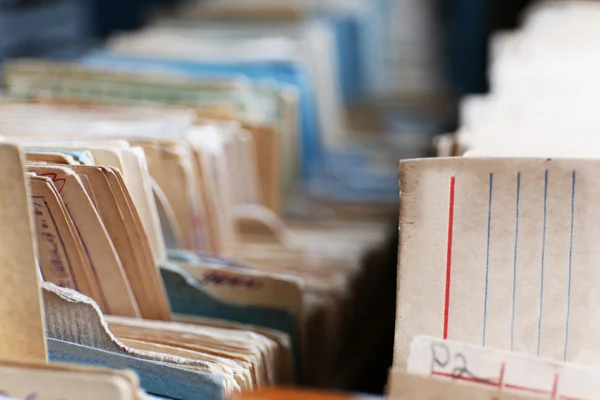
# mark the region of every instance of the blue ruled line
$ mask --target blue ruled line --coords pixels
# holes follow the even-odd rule
[[[543,304],[545,263],[546,228],[547,220],[547,203],[548,181],[548,169],[546,169],[545,174],[544,192],[543,209],[543,223],[542,244],[541,267],[540,299],[538,327],[537,356],[539,356],[540,352],[541,338],[541,329],[543,313]]]
[[[489,173],[489,196],[488,209],[487,228],[486,261],[486,266],[485,285],[483,323],[483,332],[482,345],[485,346],[486,340],[486,334],[487,312],[488,289],[489,285],[489,269],[490,247],[491,225],[492,198],[493,194],[493,173]]]
[[[573,244],[574,222],[575,197],[576,177],[576,173],[577,172],[573,171],[572,176],[572,183],[571,206],[571,214],[570,237],[569,251],[568,274],[568,286],[567,303],[566,326],[565,338],[564,355],[564,360],[567,360],[568,349],[569,331],[570,312],[571,304],[571,293],[572,271],[572,262]]]
[[[511,328],[510,347],[513,352],[514,340],[514,324],[516,305],[516,293],[517,271],[517,257],[518,245],[519,223],[520,190],[521,182],[521,172],[518,172],[517,177],[516,200],[515,230],[514,254],[513,263],[513,282],[512,299]]]

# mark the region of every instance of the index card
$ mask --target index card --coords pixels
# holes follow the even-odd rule
[[[134,317],[139,316],[139,310],[120,260],[107,231],[99,215],[78,176],[70,168],[53,165],[28,164],[28,170],[35,172],[40,176],[50,177],[55,182],[62,182],[60,195],[75,225],[77,232],[81,239],[93,270],[97,273],[102,291],[102,297],[106,303],[106,314]]]
[[[136,376],[130,372],[88,367],[56,364],[37,364],[12,361],[2,361],[0,365],[0,397],[10,394],[16,398],[44,400],[78,400],[84,398],[98,398],[114,400],[138,400],[139,384]]]
[[[415,335],[420,334],[562,360],[575,360],[583,350],[594,351],[599,347],[591,332],[598,331],[593,321],[598,277],[597,263],[600,259],[600,208],[595,200],[600,194],[600,184],[597,173],[600,163],[596,160],[492,158],[451,158],[401,161],[400,166],[400,236],[395,365],[404,366],[409,343]]]
[[[26,184],[22,157],[19,149],[14,145],[2,143],[0,147],[0,166],[3,172],[0,176],[0,231],[0,294],[0,315],[2,319],[0,326],[0,359],[46,360],[46,345],[42,312],[40,289],[40,279],[35,256],[35,248],[29,190]]]
[[[35,217],[38,248],[38,260],[42,274],[45,280],[55,283],[60,286],[75,289],[86,295],[96,299],[103,310],[107,309],[107,301],[103,295],[97,273],[86,251],[72,219],[59,193],[65,184],[64,180],[53,181],[50,177],[35,176],[30,178],[31,191]]]
[[[533,394],[564,399],[585,399],[596,398],[600,390],[600,370],[583,367],[578,365],[555,362],[545,359],[502,350],[492,349],[424,336],[418,336],[412,342],[407,363],[407,373],[420,375],[444,380],[461,381],[488,388],[494,388],[498,391],[524,395]]]
[[[392,400],[487,400],[521,400],[539,398],[539,396],[533,395],[519,395],[502,392],[494,388],[480,387],[462,382],[451,382],[438,380],[431,378],[408,374],[394,367],[390,376],[389,387],[389,399]]]

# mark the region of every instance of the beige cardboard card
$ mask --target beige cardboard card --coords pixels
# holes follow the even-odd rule
[[[139,248],[141,237],[130,236],[127,231],[138,230],[133,227],[126,228],[126,219],[132,223],[134,216],[130,213],[130,209],[124,194],[117,181],[114,194],[109,182],[107,169],[95,166],[71,166],[77,174],[84,174],[89,181],[95,205],[120,259],[143,318],[158,319],[165,318],[163,307],[155,308],[152,303],[157,299],[157,293],[149,292],[145,282],[147,273],[152,274],[156,267],[153,263],[148,261]],[[115,198],[118,194],[120,201]],[[123,204],[121,208],[118,203]]]
[[[176,322],[194,325],[210,326],[224,328],[242,330],[258,333],[274,341],[278,345],[275,366],[277,373],[278,383],[281,385],[292,384],[294,381],[294,370],[290,337],[286,334],[282,332],[265,328],[219,320],[192,316],[180,315],[174,315],[174,321]]]
[[[170,205],[166,196],[158,184],[150,177],[152,190],[159,218],[161,228],[167,249],[181,249],[181,233],[178,226],[174,211]]]
[[[228,167],[229,171],[238,171],[238,174],[231,174],[229,178],[231,182],[232,192],[232,200],[234,204],[251,200],[245,200],[246,194],[246,185],[251,183],[249,175],[250,168],[245,164],[246,162],[245,155],[241,152],[242,148],[240,145],[240,137],[238,136],[239,126],[232,124],[222,126],[222,128],[224,137],[226,138],[225,145],[225,152],[227,157]]]
[[[202,351],[220,357],[229,358],[249,367],[253,375],[254,381],[260,385],[276,383],[274,377],[272,351],[276,346],[274,342],[261,335],[251,332],[173,323],[168,324],[157,322],[114,317],[108,317],[107,321],[113,332],[118,336],[124,338],[143,340],[160,344],[164,344],[185,349]]]
[[[114,196],[117,202],[128,235],[133,246],[135,256],[138,261],[138,266],[140,267],[138,279],[143,286],[146,294],[145,305],[138,305],[148,310],[153,310],[153,317],[148,319],[163,320],[170,320],[170,308],[163,282],[159,272],[158,267],[154,260],[150,247],[150,243],[141,221],[139,214],[134,204],[128,189],[121,174],[118,170],[110,168],[105,168],[105,174]]]
[[[197,280],[207,292],[216,296],[221,299],[234,304],[249,305],[260,307],[271,307],[292,310],[300,319],[302,314],[302,295],[301,284],[299,280],[289,276],[279,276],[250,270],[234,269],[209,265],[185,263],[179,266]]]
[[[76,290],[88,296],[97,300],[101,308],[106,309],[106,301],[101,290],[97,272],[93,269],[74,224],[58,191],[49,177],[29,177],[31,188],[38,245],[38,258],[43,279],[58,285]],[[57,182],[61,185],[65,182]]]
[[[0,283],[1,287],[0,312],[2,319],[0,326],[0,358],[5,359],[16,359],[46,361],[46,348],[37,263],[33,230],[30,193],[24,177],[23,160],[20,151],[16,146],[8,144],[0,144],[0,162],[3,172],[0,176],[0,229],[0,258],[2,265],[0,269]]]
[[[36,162],[45,162],[59,164],[77,164],[77,163],[72,156],[64,154],[47,152],[49,153],[35,152],[27,151],[25,155],[27,161]]]
[[[272,210],[277,213],[281,213],[281,200],[280,163],[279,139],[276,131],[273,127],[244,124],[244,128],[252,133],[255,149],[255,158],[258,163],[258,176],[260,177],[261,189],[261,203]]]
[[[214,181],[210,177],[211,169],[202,150],[199,146],[193,146],[193,159],[194,175],[197,180],[197,184],[203,204],[204,214],[203,224],[205,235],[205,242],[208,251],[213,254],[218,254],[222,252],[225,246],[224,239],[225,235],[222,222],[223,216],[219,211],[218,200]]]
[[[455,382],[443,381],[431,378],[407,374],[399,369],[395,368],[391,372],[388,384],[389,388],[389,394],[387,397],[391,400],[520,400],[540,398],[540,396],[533,395],[519,395],[502,392],[494,388],[479,387],[461,382]]]
[[[91,140],[74,142],[64,142],[58,141],[41,143],[45,147],[87,151],[92,155],[96,165],[108,166],[118,169],[123,175],[131,192],[132,197],[139,211],[146,231],[151,242],[151,249],[156,262],[166,259],[166,251],[159,224],[150,188],[146,182],[148,174],[145,158],[141,150],[129,147],[128,143],[124,141],[113,140],[95,141]]]
[[[231,139],[228,148],[229,171],[238,171],[232,175],[233,189],[235,195],[234,204],[247,203],[260,203],[261,190],[260,178],[258,174],[258,164],[254,150],[254,141],[251,132],[236,127],[231,133]]]
[[[264,307],[289,311],[295,315],[300,339],[304,344],[309,340],[305,331],[308,315],[306,310],[304,288],[301,280],[293,277],[248,270],[225,268],[216,266],[197,264],[184,264],[180,266],[202,285],[203,290],[222,301],[243,306]],[[289,369],[285,369],[284,376],[290,376],[294,373]],[[304,346],[303,351],[308,350]]]
[[[191,153],[184,143],[171,143],[155,141],[140,141],[131,142],[140,146],[145,150],[149,173],[162,190],[173,210],[177,219],[178,228],[182,235],[182,244],[184,249],[195,250],[202,250],[204,246],[196,228],[196,223],[202,219],[202,212],[200,203],[201,199],[196,196],[195,185],[193,178]]]
[[[205,205],[207,213],[211,234],[217,244],[216,248],[223,252],[224,247],[235,241],[235,234],[233,222],[233,206],[231,194],[231,185],[224,146],[223,133],[217,129],[204,129],[193,132],[189,135],[195,149],[196,165],[200,174],[200,183],[202,192],[205,197]]]
[[[235,206],[233,212],[237,236],[240,242],[251,242],[279,244],[283,245],[286,240],[286,230],[283,221],[270,209],[257,204],[246,204]]]
[[[120,260],[107,231],[99,215],[78,176],[70,168],[52,165],[29,164],[27,169],[40,175],[51,178],[55,185],[59,185],[58,189],[61,197],[64,202],[69,214],[72,218],[90,261],[90,265],[97,275],[102,292],[102,301],[105,305],[105,313],[113,315],[136,317],[140,315],[139,310]]]
[[[20,398],[46,400],[77,400],[89,398],[100,398],[110,400],[134,400],[139,399],[140,388],[137,378],[134,374],[126,371],[117,371],[108,369],[56,364],[37,364],[18,361],[2,361],[0,365],[0,394]]]
[[[157,262],[166,261],[166,249],[165,242],[160,225],[156,203],[153,195],[147,163],[143,149],[136,147],[130,147],[122,150],[124,169],[123,173],[126,184],[130,190],[132,199],[136,206],[145,229],[149,237],[154,257]]]
[[[600,195],[597,178],[598,160],[492,158],[450,158],[401,161],[400,166],[400,233],[397,317],[394,365],[404,366],[409,345],[415,335],[420,334],[561,360],[576,360],[583,350],[597,351],[598,345],[588,332],[598,332],[594,320],[597,297],[598,270],[595,266],[600,259],[600,250],[596,244],[600,237],[600,210],[594,199]]]
[[[561,363],[522,354],[477,346],[424,336],[417,336],[411,343],[407,365],[407,373],[451,381],[461,381],[488,388],[495,388],[500,391],[516,394],[537,394],[553,398],[576,399],[585,399],[596,398],[600,392],[600,370],[573,364]]]
[[[187,366],[183,367],[181,363],[176,363],[170,364],[176,367],[217,374],[221,375],[224,379],[225,393],[239,392],[242,388],[249,391],[251,387],[245,380],[237,370],[236,365],[229,365],[222,362],[223,358],[211,357],[205,353],[173,346],[135,339],[120,339],[122,343],[138,351],[143,351],[167,354],[171,356],[190,360],[194,360],[204,363],[205,367],[197,367]]]

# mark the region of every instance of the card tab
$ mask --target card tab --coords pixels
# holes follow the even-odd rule
[[[539,395],[559,399],[588,399],[596,397],[600,390],[600,370],[584,367],[579,365],[562,363],[517,353],[471,345],[425,336],[418,336],[412,342],[407,363],[407,372],[413,374],[457,382],[465,382],[488,388],[494,388],[499,391],[523,395]]]
[[[0,144],[0,166],[3,172],[0,176],[0,231],[0,258],[2,266],[0,270],[0,316],[2,320],[0,327],[0,358],[46,361],[46,345],[42,313],[39,273],[35,256],[35,246],[32,219],[32,210],[29,190],[26,184],[22,158],[19,148],[10,144]]]
[[[20,399],[53,400],[78,400],[86,398],[100,398],[110,400],[138,400],[139,384],[136,376],[130,372],[88,367],[82,367],[63,364],[36,364],[17,361],[2,361],[0,365],[0,399],[7,395]]]
[[[390,376],[389,384],[389,394],[388,398],[392,400],[503,400],[520,400],[540,398],[539,396],[533,395],[518,395],[506,393],[493,388],[480,387],[460,382],[452,382],[439,380],[431,378],[408,374],[398,369],[394,368]]]
[[[60,185],[60,195],[74,223],[90,261],[90,265],[97,275],[103,296],[98,300],[99,304],[105,303],[104,312],[108,314],[133,317],[138,317],[140,313],[128,280],[120,260],[108,233],[99,215],[85,189],[79,177],[69,168],[55,165],[28,164],[28,170],[36,172],[40,176],[48,177]]]

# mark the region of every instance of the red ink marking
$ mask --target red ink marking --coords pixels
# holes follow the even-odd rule
[[[459,376],[453,375],[455,374],[434,371],[432,374],[435,375],[453,379],[454,380],[458,380],[467,382],[480,384],[494,387],[498,387],[500,385],[496,382],[488,381],[486,380],[469,377]]]
[[[40,176],[43,176],[51,178],[53,182],[57,177],[58,176],[54,173],[47,173],[45,174],[40,174]]]
[[[54,173],[48,173],[44,174],[40,174],[40,176],[50,177],[52,181],[58,192],[61,193],[66,183],[66,179],[62,178],[61,179],[57,179],[57,175]]]
[[[454,210],[455,184],[455,177],[453,176],[450,181],[449,207],[448,226],[447,252],[446,267],[445,297],[443,331],[443,339],[447,339],[448,335],[449,313],[450,293],[451,271],[452,249],[453,230]]]
[[[524,391],[536,394],[548,394],[551,392],[547,391],[549,390],[532,388],[524,386],[511,384],[505,384],[505,388],[509,389],[513,389],[517,390]]]
[[[500,392],[503,388],[504,384],[505,366],[505,363],[503,362],[501,366],[499,380],[499,388]]]
[[[453,380],[461,381],[499,388],[500,390],[503,388],[526,392],[541,395],[551,395],[552,399],[569,400],[584,400],[581,398],[563,395],[558,397],[558,374],[555,375],[552,391],[513,384],[508,383],[504,383],[504,374],[505,364],[502,365],[500,377],[498,382],[489,381],[487,380],[455,375],[451,373],[433,371],[431,375],[449,378]]]
[[[551,395],[551,399],[554,400],[555,400],[557,395],[558,389],[559,376],[558,373],[555,373],[554,378],[553,386]]]

